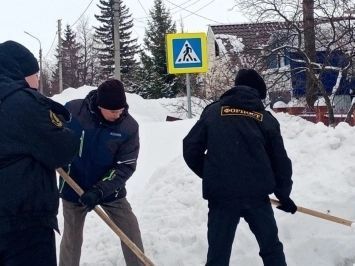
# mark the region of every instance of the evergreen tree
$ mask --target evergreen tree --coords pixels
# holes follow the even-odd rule
[[[148,28],[146,29],[144,41],[144,52],[141,53],[141,59],[143,70],[140,71],[140,89],[136,92],[148,98],[173,97],[177,94],[181,87],[176,76],[167,73],[166,51],[165,42],[165,34],[177,32],[175,24],[172,20],[170,13],[165,7],[162,0],[155,0],[153,8],[150,11],[150,18],[148,22]]]
[[[81,68],[82,64],[81,63],[82,57],[80,54],[81,45],[76,41],[76,35],[73,31],[69,25],[67,25],[64,32],[64,37],[62,41],[62,71],[63,85],[63,89],[70,87],[76,88],[83,85],[80,78],[82,70]],[[52,87],[54,92],[59,92],[59,70],[58,64],[55,71],[53,76],[53,80]],[[57,54],[56,56],[59,61],[59,51],[57,47]]]
[[[96,19],[103,24],[95,28],[95,35],[98,42],[98,55],[101,67],[101,72],[100,79],[103,80],[113,76],[114,70],[114,0],[100,0],[100,5],[98,5],[101,11],[101,15],[95,15]],[[121,76],[123,82],[131,81],[138,64],[134,57],[139,51],[137,43],[137,39],[133,39],[131,36],[133,24],[133,20],[132,16],[129,12],[129,8],[125,5],[122,0],[118,0],[119,12],[120,54]]]

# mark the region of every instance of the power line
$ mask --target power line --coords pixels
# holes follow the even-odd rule
[[[205,19],[216,23],[221,24],[221,22],[214,20],[198,14],[187,9],[181,6],[175,4],[168,0],[164,0],[171,4],[190,13],[191,15],[195,15],[197,16]]]
[[[142,4],[140,0],[138,0],[139,3],[143,10],[147,17],[148,16],[149,16],[146,10]]]
[[[57,34],[57,30],[54,37],[54,38],[50,47],[48,51],[45,56],[46,59],[52,49],[53,46],[56,40]]]
[[[189,5],[184,6],[184,8],[186,8],[191,7],[191,6],[196,4],[197,3],[201,1],[202,0],[197,0],[193,2],[188,4]],[[185,3],[181,4],[177,6],[173,7],[173,9],[178,9],[183,7],[181,6]],[[170,14],[175,14],[181,11],[178,10],[173,12]]]
[[[72,27],[77,23],[86,12],[93,2],[95,0],[91,0],[90,2],[78,18],[71,26]],[[51,45],[49,49],[44,58],[47,58],[52,49],[53,46],[56,40],[57,36],[57,32],[58,34],[57,30],[56,32]]]
[[[197,12],[201,10],[214,2],[216,0],[213,0],[209,2],[200,8],[194,11],[195,12]],[[188,17],[192,16],[192,14],[190,14],[184,17],[182,18],[184,19]]]
[[[185,4],[190,2],[190,0],[188,0],[180,4],[180,6],[186,5]],[[171,11],[178,8],[179,7],[173,7],[171,10]]]
[[[182,3],[181,4],[174,7],[169,10],[171,15],[175,14],[181,11],[178,11],[180,10],[172,12],[172,10],[182,8],[182,5],[185,5],[187,3],[190,3],[189,4],[183,8],[187,8],[201,1],[202,0],[197,0],[191,3],[188,2],[192,1],[191,0],[187,0],[189,1],[186,1]],[[138,20],[146,19],[150,16],[146,13],[148,12],[145,12],[147,16],[143,17],[138,17],[134,19]]]
[[[82,13],[78,18],[71,26],[72,27],[77,23],[86,12],[93,2],[95,0],[91,0],[90,2]]]

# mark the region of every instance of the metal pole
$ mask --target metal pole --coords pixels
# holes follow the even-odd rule
[[[186,74],[186,83],[187,97],[188,113],[188,118],[192,118],[191,105],[191,94],[190,79],[190,75],[188,74]]]
[[[39,42],[39,74],[40,76],[39,91],[42,95],[43,93],[43,81],[42,64],[42,53],[41,42],[38,38],[31,34],[26,31],[24,31],[24,33],[30,36],[35,39]]]
[[[115,66],[114,73],[114,77],[119,80],[121,79],[121,75],[120,68],[121,68],[120,61],[120,34],[119,29],[120,23],[119,12],[120,6],[118,0],[115,0],[113,8],[114,8],[114,58]]]
[[[40,45],[39,55],[40,67],[40,87],[39,85],[40,93],[43,94],[44,94],[43,85],[43,75],[42,60],[42,49]]]
[[[59,84],[59,92],[60,94],[63,90],[63,81],[62,64],[62,47],[61,30],[61,21],[59,18],[58,23],[58,66]]]

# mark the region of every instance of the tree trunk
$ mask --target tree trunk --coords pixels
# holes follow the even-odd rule
[[[348,112],[345,121],[346,122],[350,124],[351,124],[352,121],[351,121],[353,113],[354,113],[355,109],[355,102],[353,103],[352,103],[351,107]]]
[[[315,39],[315,32],[314,9],[314,0],[303,0],[303,16],[304,32],[304,36],[305,52],[310,62],[314,62],[316,58]],[[312,65],[308,63],[308,70],[306,73],[306,99],[309,106],[313,107],[315,102],[317,98],[316,93],[317,95],[317,90],[316,81],[312,78],[315,73]]]

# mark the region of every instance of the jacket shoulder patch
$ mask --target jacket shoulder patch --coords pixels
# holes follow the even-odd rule
[[[56,114],[50,110],[49,113],[50,119],[53,124],[57,127],[63,127],[63,125],[62,121],[58,118]]]
[[[252,118],[260,122],[262,122],[263,118],[263,114],[258,112],[253,111],[249,111],[233,107],[227,106],[222,106],[221,109],[221,116],[244,116]]]

